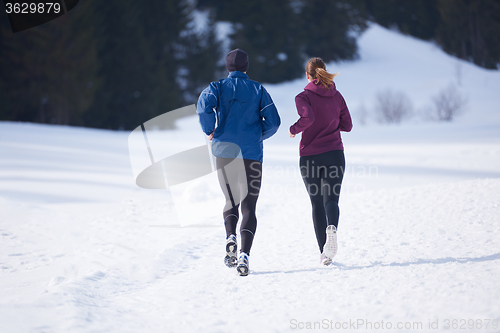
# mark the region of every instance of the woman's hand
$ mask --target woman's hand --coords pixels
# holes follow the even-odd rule
[[[290,128],[289,130],[289,134],[290,138],[294,138],[295,136],[295,134],[293,134],[290,132]]]

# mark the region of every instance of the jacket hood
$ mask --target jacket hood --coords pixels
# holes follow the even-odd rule
[[[334,96],[337,92],[335,82],[333,82],[333,85],[328,88],[323,87],[321,84],[315,84],[317,83],[317,79],[315,79],[307,84],[304,90],[308,90],[322,96],[328,97],[329,96]]]

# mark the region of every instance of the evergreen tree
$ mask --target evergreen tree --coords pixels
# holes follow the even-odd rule
[[[363,0],[363,5],[366,11],[368,18],[387,28],[396,28],[403,33],[408,34],[426,40],[434,38],[437,27],[440,21],[440,15],[438,9],[438,4],[436,0]]]
[[[325,61],[338,61],[344,59],[353,59],[357,51],[356,37],[366,28],[365,22],[361,15],[359,3],[355,1],[321,0],[309,0],[303,2],[303,7],[300,12],[300,17],[304,34],[305,53],[310,57],[319,56]]]
[[[440,14],[442,19],[436,34],[436,39],[445,51],[463,59],[471,61],[478,65],[486,68],[495,69],[499,68],[500,64],[500,0],[438,0]]]
[[[159,107],[160,103],[157,90],[166,87],[158,87],[159,76],[164,70],[158,62],[158,55],[151,46],[155,41],[152,36],[147,35],[146,30],[152,22],[159,22],[153,17],[147,17],[149,13],[145,13],[150,7],[136,1],[126,0],[110,0],[103,2],[93,2],[95,21],[97,28],[98,53],[101,64],[100,74],[103,78],[103,83],[97,94],[95,102],[85,117],[86,126],[112,128],[132,128],[160,113]],[[174,107],[180,104],[177,98],[178,94],[173,93],[171,102]],[[161,49],[161,44],[156,46]],[[169,95],[169,90],[164,92]]]
[[[304,60],[303,49],[300,37],[300,29],[297,24],[298,18],[291,5],[290,0],[278,0],[274,1],[256,0],[241,2],[227,0],[217,1],[205,0],[198,3],[201,8],[208,6],[216,9],[218,21],[232,21],[234,30],[230,36],[231,42],[231,49],[238,48],[242,49],[249,54],[250,61],[248,73],[251,78],[261,82],[275,83],[300,77],[304,73],[303,66]]]
[[[344,59],[354,59],[356,52],[356,35],[363,31],[366,27],[362,10],[364,2],[360,0],[348,1],[326,0],[281,0],[277,1],[251,0],[243,2],[206,0],[200,0],[198,5],[202,8],[210,7],[215,9],[218,21],[228,21],[233,23],[234,33],[229,36],[231,40],[231,48],[240,48],[246,51],[250,57],[249,76],[259,81],[274,83],[292,79],[303,76],[304,72],[304,62],[308,57],[319,56],[326,61],[336,61]]]
[[[96,76],[98,65],[96,50],[93,40],[93,29],[85,15],[88,4],[82,4],[80,10],[72,11],[60,18],[37,27],[14,34],[6,24],[2,23],[2,51],[0,55],[0,70],[2,74],[0,85],[2,108],[0,112],[2,119],[78,125],[82,123],[82,115],[92,103],[94,94],[99,82]]]
[[[95,3],[95,11],[101,16],[98,34],[100,39],[99,54],[102,64],[101,74],[104,79],[104,83],[91,110],[86,116],[87,124],[91,126],[113,128],[131,129],[156,116],[183,106],[192,102],[199,92],[201,80],[205,86],[213,79],[217,61],[211,62],[210,56],[218,50],[213,31],[208,30],[202,39],[188,33],[190,21],[189,16],[193,8],[189,2],[174,0],[145,3],[128,0],[109,0],[105,2]]]
[[[216,37],[215,30],[215,13],[213,9],[206,9],[200,13],[193,5],[188,11],[189,22],[186,28],[182,33],[179,43],[179,47],[181,51],[180,58],[180,69],[178,72],[178,81],[184,91],[184,97],[187,103],[195,103],[201,91],[212,81],[217,80],[225,75],[225,67],[222,66],[220,44]],[[205,26],[201,27],[197,26],[195,14],[205,18]]]
[[[83,2],[70,12],[57,20],[13,35],[6,19],[1,22],[0,46],[2,51],[0,55],[0,119],[57,123],[115,129],[131,129],[158,115],[191,103],[199,93],[201,86],[209,83],[214,77],[219,57],[218,48],[211,20],[203,33],[189,33],[193,3],[180,0],[171,0],[146,4],[129,0],[110,0],[103,2]]]
[[[500,0],[362,0],[362,5],[366,10],[367,18],[389,28],[396,28],[402,32],[420,38],[428,40],[434,40],[448,53],[486,68],[495,69],[499,68],[500,60]]]

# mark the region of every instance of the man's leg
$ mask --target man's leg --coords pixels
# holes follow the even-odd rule
[[[257,224],[256,213],[256,204],[260,191],[262,175],[262,164],[260,161],[248,160],[243,160],[245,165],[248,193],[241,203],[242,221],[240,230],[241,236],[241,251],[250,254],[250,250],[252,246]]]
[[[224,223],[226,231],[226,255],[224,259],[225,265],[229,267],[235,267],[237,264],[237,244],[236,229],[239,217],[238,211],[239,209],[239,202],[235,202],[239,199],[233,195],[233,191],[238,189],[237,184],[230,184],[226,168],[228,164],[233,160],[231,159],[217,158],[216,161],[218,180],[225,197],[225,204],[223,212]]]
[[[235,202],[235,198],[232,192],[235,188],[235,186],[230,187],[227,173],[225,168],[233,159],[220,158],[216,158],[217,175],[218,175],[219,184],[224,194],[225,198],[225,204],[223,212],[223,215],[226,232],[226,237],[229,237],[231,235],[236,235],[236,229],[239,218],[239,202]]]

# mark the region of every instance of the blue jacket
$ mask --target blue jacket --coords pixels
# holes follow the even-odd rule
[[[215,130],[212,143],[212,151],[215,156],[222,157],[229,157],[218,152],[217,146],[228,142],[239,146],[244,159],[263,161],[263,141],[275,134],[279,127],[281,122],[278,112],[269,94],[261,84],[249,79],[245,73],[238,71],[233,71],[226,78],[210,84],[200,95],[197,105],[197,111],[202,129],[207,136]]]

